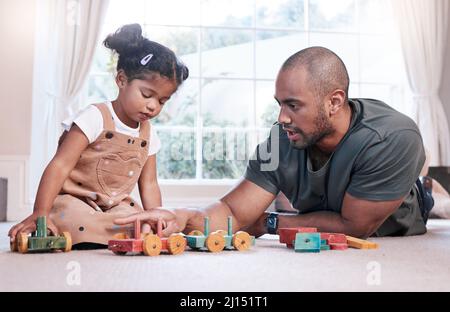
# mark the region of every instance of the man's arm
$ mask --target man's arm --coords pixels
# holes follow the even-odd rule
[[[397,200],[387,201],[370,201],[356,198],[347,193],[344,197],[341,214],[329,211],[321,211],[297,215],[279,215],[279,228],[300,227],[316,227],[321,232],[329,232],[342,233],[361,238],[365,238],[373,234],[390,215],[395,212],[403,201],[403,198]],[[265,221],[265,216],[261,216],[253,228],[256,235],[261,234],[266,232]]]
[[[219,229],[227,230],[227,216],[233,216],[233,232],[255,223],[264,213],[267,208],[272,202],[276,196],[253,183],[245,179],[243,179],[227,194],[217,202],[205,208],[192,213],[186,225],[185,232],[187,233],[192,230],[203,230],[204,217],[208,216],[210,220],[210,228],[212,232]]]

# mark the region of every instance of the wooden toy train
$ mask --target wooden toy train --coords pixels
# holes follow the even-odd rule
[[[130,238],[127,233],[117,233],[114,238],[108,242],[108,249],[119,255],[124,255],[128,253],[142,253],[148,256],[155,256],[159,255],[161,251],[166,251],[173,255],[183,253],[187,245],[194,250],[204,250],[212,252],[219,252],[225,249],[235,249],[239,251],[243,251],[249,249],[251,245],[254,245],[255,238],[244,231],[239,231],[232,235],[232,218],[228,216],[228,232],[220,230],[210,233],[209,228],[209,217],[204,218],[204,234],[200,231],[196,230],[191,232],[185,236],[180,233],[175,233],[166,238],[162,237],[162,221],[158,220],[156,234],[141,234],[141,222],[137,219],[134,224],[134,237]]]

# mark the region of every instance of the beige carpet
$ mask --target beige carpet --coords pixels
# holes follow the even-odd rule
[[[295,253],[278,243],[278,236],[267,235],[257,240],[256,245],[252,250],[245,252],[228,251],[216,254],[189,251],[177,256],[162,255],[158,257],[132,256],[116,256],[107,250],[75,251],[68,253],[38,254],[18,254],[9,252],[9,239],[5,236],[11,224],[0,222],[0,291],[207,291],[276,291],[450,291],[450,220],[431,220],[429,224],[429,232],[422,236],[399,238],[384,238],[374,239],[381,247],[377,250],[369,250],[325,251],[318,254]]]

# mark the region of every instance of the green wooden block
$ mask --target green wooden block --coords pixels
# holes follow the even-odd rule
[[[190,235],[186,236],[188,246],[192,248],[199,248],[204,247],[206,238],[205,236],[188,236]]]
[[[320,252],[321,241],[320,234],[321,233],[298,233],[297,232],[295,241],[294,248],[296,252]]]
[[[327,245],[327,243],[326,239],[321,239],[321,245]]]
[[[328,245],[321,245],[320,248],[320,250],[330,250],[330,246]]]
[[[232,245],[232,239],[233,235],[232,230],[232,217],[230,216],[228,216],[227,221],[227,235],[224,235],[225,243],[225,249],[229,249],[234,248]]]
[[[37,218],[36,232],[36,236],[39,237],[47,237],[47,227],[46,218],[45,216],[41,216]]]
[[[28,251],[32,252],[33,251],[41,251],[59,249],[64,249],[66,246],[66,241],[64,237],[60,237],[48,236],[46,237],[29,237],[28,242]]]
[[[233,248],[232,243],[232,236],[226,235],[224,235],[225,243],[225,247],[223,248]]]

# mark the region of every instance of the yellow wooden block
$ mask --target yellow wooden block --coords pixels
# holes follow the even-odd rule
[[[346,236],[347,240],[347,243],[349,247],[361,249],[376,249],[378,248],[378,244],[366,240],[360,239],[350,236]]]

